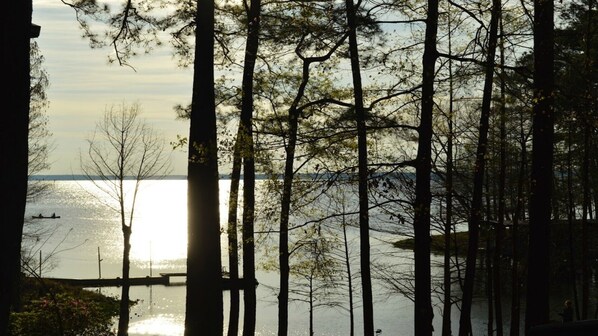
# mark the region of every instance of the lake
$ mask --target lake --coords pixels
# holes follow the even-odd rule
[[[51,188],[49,194],[28,204],[26,211],[26,231],[44,230],[48,233],[39,241],[34,243],[33,258],[37,258],[40,250],[44,259],[50,255],[54,256],[42,265],[43,277],[98,278],[100,271],[103,278],[121,277],[122,236],[118,214],[110,208],[107,197],[100,193],[91,181],[49,181]],[[166,272],[184,272],[186,267],[187,208],[185,180],[157,180],[143,182],[136,209],[131,244],[131,277],[139,277]],[[186,286],[131,287],[131,298],[138,301],[131,313],[130,335],[148,335],[173,336],[183,335]],[[382,282],[373,280],[375,328],[383,330],[381,335],[413,335],[413,304],[409,299],[390,290]],[[277,330],[277,317],[276,292],[278,277],[276,273],[259,269],[256,276],[260,284],[257,291],[258,298],[256,335],[275,335]],[[372,258],[393,263],[406,275],[412,271],[412,252],[393,248],[389,243],[402,237],[386,233],[372,233]],[[349,335],[349,313],[340,307],[320,307],[315,312],[314,327],[316,335]],[[303,302],[292,302],[290,306],[289,335],[309,335],[308,305]],[[478,335],[485,332],[486,307],[482,298],[475,300],[473,325]],[[221,220],[224,227],[230,181],[222,180],[220,185],[221,195]],[[434,326],[438,335],[441,329],[441,303],[434,297]],[[357,292],[356,321],[356,334],[362,334],[361,311]],[[223,265],[228,265],[226,234],[222,234]],[[224,291],[224,308],[225,329],[228,321],[229,295]],[[119,288],[101,288],[102,293],[117,297],[121,294]],[[265,262],[269,258],[262,248],[256,255],[256,263]],[[453,308],[453,333],[458,329],[458,310]],[[61,217],[56,219],[30,219],[39,214],[48,216],[53,213]],[[357,229],[349,228],[349,234],[354,240],[357,236]],[[433,257],[434,261],[441,262],[441,257]],[[358,251],[353,248],[353,254],[357,257]],[[503,309],[508,312],[506,302]]]

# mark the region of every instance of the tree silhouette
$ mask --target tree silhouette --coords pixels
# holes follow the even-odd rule
[[[118,107],[112,107],[106,110],[103,118],[97,125],[96,131],[88,141],[88,149],[86,155],[81,157],[81,169],[90,181],[110,199],[108,205],[120,215],[120,222],[123,235],[122,284],[118,332],[119,336],[128,336],[130,298],[129,293],[130,252],[131,246],[130,241],[133,230],[136,200],[142,181],[166,175],[169,170],[169,158],[166,153],[163,140],[143,121],[139,117],[141,109],[137,103],[129,107],[124,104]],[[133,186],[126,184],[128,178],[132,179]]]
[[[11,302],[18,291],[18,276],[20,272],[20,257],[25,208],[27,192],[28,158],[28,138],[30,91],[30,41],[32,10],[32,1],[19,1],[6,4],[5,8],[10,14],[2,21],[0,30],[2,34],[1,66],[3,70],[1,96],[3,103],[3,122],[5,126],[0,135],[0,246],[0,329],[0,335],[6,335]]]

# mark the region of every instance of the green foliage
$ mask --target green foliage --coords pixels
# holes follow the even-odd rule
[[[114,335],[112,328],[113,318],[118,315],[119,305],[119,300],[86,290],[44,282],[43,285],[38,279],[25,279],[22,293],[24,304],[22,312],[11,312],[9,334],[13,336],[51,336],[55,335],[68,336],[73,335],[85,336],[89,335],[100,336]]]
[[[32,42],[30,52],[30,72],[31,76],[30,89],[31,98],[30,101],[28,141],[28,176],[33,176],[51,167],[48,157],[53,147],[51,139],[52,133],[49,131],[48,124],[49,119],[46,111],[49,105],[49,101],[47,96],[46,91],[50,84],[47,73],[44,67],[44,58],[36,42]],[[32,199],[43,194],[48,189],[49,185],[38,181],[30,181],[27,195],[28,199]]]

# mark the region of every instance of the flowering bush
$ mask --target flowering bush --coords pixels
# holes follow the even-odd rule
[[[118,300],[85,290],[60,286],[52,288],[49,292],[42,295],[38,298],[32,299],[24,303],[23,311],[11,313],[10,335],[15,336],[63,336],[109,336],[115,334],[112,328],[113,318],[118,315]]]

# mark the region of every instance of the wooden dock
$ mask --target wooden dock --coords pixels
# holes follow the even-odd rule
[[[46,280],[58,282],[77,287],[119,287],[123,285],[123,279],[117,277],[117,278],[86,279],[55,278],[43,278]],[[148,276],[144,277],[135,277],[129,278],[129,282],[130,286],[141,286],[160,285],[169,286],[170,284],[169,277],[165,277],[161,276],[157,277],[151,277]]]
[[[120,287],[124,283],[122,278],[115,278],[78,279],[66,278],[43,278],[44,280],[53,281],[73,286],[86,288],[109,287]],[[174,282],[176,281],[171,281],[171,278],[178,277],[186,277],[186,273],[182,272],[177,273],[160,273],[160,276],[133,277],[129,279],[129,286],[151,286],[155,285],[172,286],[182,286],[186,285],[186,281]],[[227,277],[223,277],[222,289],[225,290],[237,289],[242,290],[244,286],[244,279],[239,279],[234,281]]]

